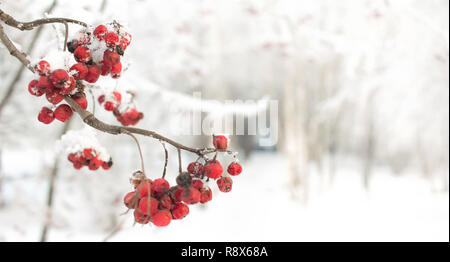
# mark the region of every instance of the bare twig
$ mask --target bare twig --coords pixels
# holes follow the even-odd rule
[[[165,153],[165,161],[163,173],[162,178],[164,179],[166,175],[166,173],[168,162],[168,152],[165,146],[165,143],[160,141],[164,149]]]
[[[141,164],[142,172],[145,176],[144,160],[141,148],[139,143],[137,139],[133,134],[126,130],[121,131],[125,134],[126,134],[132,137],[135,141],[137,145],[141,161]]]
[[[181,152],[180,148],[177,148],[178,154],[179,170],[179,174],[183,173],[182,172],[182,163],[181,156]]]
[[[10,53],[11,55],[15,57],[31,71],[34,73],[35,72],[34,68],[30,65],[30,62],[27,56],[24,52],[19,51],[9,38],[4,31],[3,27],[0,23],[0,39],[2,43],[3,43]]]

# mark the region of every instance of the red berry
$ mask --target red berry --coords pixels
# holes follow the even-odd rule
[[[102,167],[104,170],[109,170],[111,167],[113,163],[111,159],[108,161],[103,162]]]
[[[197,162],[193,162],[189,164],[187,168],[188,172],[197,177],[201,177],[199,176],[203,175],[204,167],[201,163]]]
[[[203,203],[201,204],[208,202],[212,200],[212,192],[210,188],[209,187],[207,188],[202,188],[200,191],[201,194],[200,199],[200,203]]]
[[[120,56],[115,52],[111,51],[107,50],[109,51],[105,51],[103,57],[103,64],[110,66],[112,66],[120,62]]]
[[[82,164],[78,162],[74,162],[73,164],[74,168],[78,170],[82,168],[84,166]]]
[[[34,68],[36,71],[40,76],[44,76],[49,74],[51,70],[50,69],[50,65],[47,61],[43,60],[34,66]]]
[[[103,161],[99,159],[96,157],[90,160],[89,161],[89,169],[92,170],[96,170],[101,166]]]
[[[116,33],[112,32],[110,32],[105,35],[105,42],[108,48],[114,48],[119,41],[119,37]]]
[[[234,176],[239,175],[242,171],[242,167],[239,163],[235,162],[232,163],[228,166],[227,171],[229,174]]]
[[[195,204],[199,202],[200,200],[200,191],[192,186],[188,188],[184,188],[181,194],[182,201],[186,203],[187,204]]]
[[[53,85],[54,86],[58,88],[62,88],[69,79],[69,76],[67,72],[63,69],[58,69],[54,71],[53,71],[50,76],[50,80]]]
[[[112,64],[111,70],[111,74],[112,78],[114,78],[115,79],[120,77],[121,75],[122,68],[122,64],[119,62],[117,63],[113,65]]]
[[[84,46],[78,46],[74,52],[74,57],[77,62],[84,63],[88,63],[91,59],[91,53],[88,47]]]
[[[106,103],[105,101],[104,108],[107,111],[113,111],[115,108],[115,103],[111,101],[107,101]]]
[[[105,95],[102,95],[98,97],[98,101],[100,105],[101,104],[105,101]]]
[[[218,186],[220,191],[223,192],[230,192],[232,188],[232,184],[233,182],[231,178],[229,177],[223,177],[218,180],[217,181]]]
[[[28,86],[28,90],[31,95],[37,96],[41,96],[45,93],[40,89],[38,87],[38,80],[31,80]]]
[[[134,209],[137,206],[138,202],[138,198],[136,196],[136,192],[133,191],[126,194],[124,198],[124,203],[126,207],[130,209]]]
[[[87,109],[88,104],[85,93],[80,92],[71,96],[71,97],[81,108],[86,109]]]
[[[152,194],[154,191],[154,193],[158,194],[165,193],[168,189],[169,191],[170,186],[167,180],[163,179],[164,178],[161,178],[154,180],[152,184]]]
[[[53,84],[51,82],[49,77],[47,76],[41,76],[38,81],[37,87],[42,91],[40,92],[44,92],[46,93],[50,92],[54,90]]]
[[[139,200],[139,206],[138,204],[139,211],[146,215],[150,215],[153,216],[158,210],[158,200],[152,197],[144,197]]]
[[[69,79],[64,85],[62,88],[62,94],[66,95],[71,93],[75,88],[76,86],[76,82],[74,78],[73,77],[69,77]]]
[[[193,180],[191,185],[195,188],[199,190],[201,190],[203,187],[203,182],[201,180],[195,179],[197,180]]]
[[[49,102],[55,105],[59,103],[64,99],[64,95],[63,95],[56,91],[52,91],[54,92],[50,92],[46,93],[46,97]]]
[[[68,156],[68,160],[71,162],[74,162],[75,160],[75,158],[76,154],[72,153],[71,152]]]
[[[83,155],[85,159],[90,160],[94,158],[95,157],[95,153],[92,148],[85,148],[83,151]]]
[[[182,203],[177,203],[174,207],[171,212],[173,217],[173,219],[181,219],[185,217],[189,214],[189,208],[186,204]]]
[[[69,71],[73,74],[73,77],[77,80],[81,80],[85,78],[88,73],[88,69],[87,66],[82,63],[76,63],[71,67]]]
[[[45,124],[50,124],[55,118],[53,111],[49,108],[47,107],[43,107],[38,115],[38,121],[39,121]]]
[[[139,198],[140,198],[144,197],[149,196],[149,189],[151,189],[152,185],[152,184],[151,180],[146,180],[142,182],[137,186],[136,191],[137,192],[139,193]]]
[[[99,67],[100,66],[94,65],[90,65],[92,66],[88,66],[88,72],[84,80],[90,83],[95,83],[98,79],[100,77],[101,71]]]
[[[66,122],[73,114],[73,112],[70,106],[66,104],[61,104],[55,109],[54,114],[55,118],[60,121],[62,122]]]
[[[228,146],[228,140],[225,136],[221,135],[217,135],[219,136],[213,136],[213,144],[216,149],[221,150],[226,150]]]
[[[221,165],[218,160],[210,160],[212,161],[208,161],[204,167],[205,172],[204,170],[206,176],[210,178],[215,179],[219,178],[222,174],[223,173],[223,169]]]
[[[119,103],[121,102],[121,97],[122,99],[121,93],[114,91],[113,94],[115,101]]]
[[[104,25],[100,25],[96,27],[93,33],[95,37],[96,37],[100,40],[104,39],[105,35],[107,32],[108,31],[106,26]]]
[[[137,209],[134,211],[135,221],[138,223],[142,224],[146,224],[150,222],[150,217],[143,214]]]
[[[172,205],[172,201],[168,195],[163,195],[160,199],[159,204],[159,208],[162,209],[170,210]]]
[[[159,227],[163,227],[169,225],[172,219],[172,217],[169,211],[163,210],[161,210],[159,211],[151,217],[151,220],[154,225]]]
[[[101,75],[104,76],[108,75],[109,74],[111,70],[111,66],[109,65],[104,64],[102,60],[101,65]]]

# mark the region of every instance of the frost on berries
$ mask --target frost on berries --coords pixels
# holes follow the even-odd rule
[[[87,128],[79,131],[70,131],[63,135],[57,144],[58,150],[63,152],[67,157],[68,161],[72,164],[75,169],[81,169],[82,167],[86,167],[90,170],[94,171],[101,168],[105,170],[110,169],[113,163],[111,158],[104,148],[100,145],[93,132]]]

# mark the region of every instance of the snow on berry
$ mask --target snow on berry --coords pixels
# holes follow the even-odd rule
[[[57,143],[57,150],[69,156],[68,159],[73,164],[74,168],[79,169],[84,166],[87,166],[89,170],[97,170],[101,167],[104,169],[109,169],[112,164],[112,159],[103,147],[99,143],[92,130],[87,128],[80,130],[72,130],[63,135]]]

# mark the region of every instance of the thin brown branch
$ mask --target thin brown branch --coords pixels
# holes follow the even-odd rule
[[[9,38],[4,31],[3,27],[0,23],[0,39],[2,43],[3,43],[10,53],[11,55],[15,57],[31,71],[34,73],[35,72],[34,68],[30,65],[30,62],[25,53],[18,50],[17,48]]]
[[[181,156],[181,152],[180,148],[177,148],[178,154],[179,170],[179,174],[183,173],[182,172],[182,163]]]
[[[29,30],[31,30],[37,27],[45,24],[60,23],[71,23],[80,25],[87,28],[87,24],[83,22],[77,20],[66,18],[47,18],[39,19],[29,22],[22,22],[18,21],[0,9],[0,20],[2,20],[5,24],[16,28],[22,31]]]
[[[162,178],[164,179],[166,175],[166,173],[168,162],[168,151],[166,147],[165,148],[165,143],[160,141],[164,149],[165,153],[165,161],[163,173]]]
[[[144,160],[142,152],[139,141],[138,140],[133,134],[126,130],[121,131],[125,134],[126,134],[132,137],[135,141],[137,145],[141,161],[141,166],[142,172],[145,176]]]

